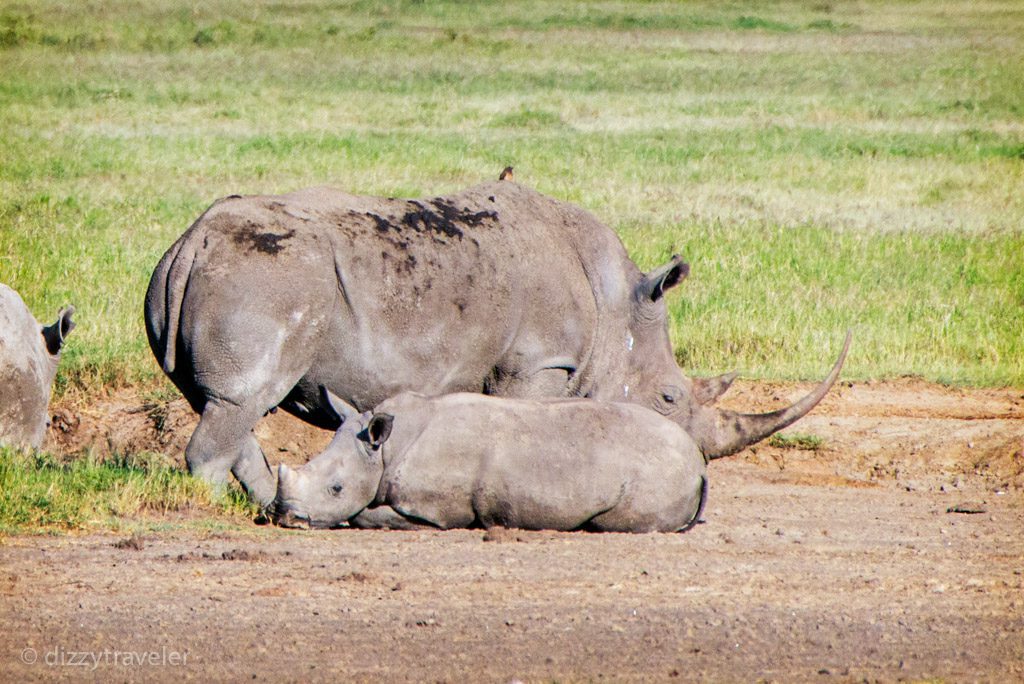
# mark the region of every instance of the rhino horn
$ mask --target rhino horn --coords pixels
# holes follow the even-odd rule
[[[694,397],[697,402],[701,404],[712,404],[726,392],[738,376],[737,372],[731,372],[723,375],[710,378],[694,378]]]
[[[763,414],[745,414],[722,409],[708,407],[705,414],[714,425],[712,429],[698,430],[697,440],[706,458],[713,459],[728,456],[775,433],[801,418],[820,402],[838,378],[848,352],[853,333],[848,330],[842,351],[827,377],[812,391],[791,406],[776,411]]]

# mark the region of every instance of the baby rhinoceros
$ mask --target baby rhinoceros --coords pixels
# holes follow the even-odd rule
[[[44,327],[37,322],[16,291],[0,282],[0,444],[18,447],[40,447],[49,421],[48,404],[60,354],[66,338],[74,326],[71,318],[75,307],[66,307],[60,311],[56,323]]]
[[[430,398],[410,391],[385,400],[371,412],[359,414],[325,390],[326,400],[345,419],[326,451],[296,470],[281,464],[273,515],[278,525],[312,527],[351,526],[394,529],[487,527],[498,526],[531,529],[615,531],[620,532],[686,531],[696,523],[703,510],[707,492],[706,461],[691,437],[676,423],[642,406],[579,399],[545,400],[512,399],[465,393]]]

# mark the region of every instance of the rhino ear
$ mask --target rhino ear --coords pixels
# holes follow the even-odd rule
[[[385,442],[389,437],[392,430],[394,418],[392,415],[384,413],[378,413],[373,415],[368,424],[366,430],[368,441],[372,447],[377,448]]]
[[[320,385],[321,405],[326,412],[334,414],[339,426],[354,415],[360,414],[354,407],[335,395],[326,386]]]
[[[658,301],[667,290],[675,286],[689,275],[689,264],[683,261],[679,255],[674,255],[669,262],[645,275],[638,286],[638,295],[642,300],[653,301]]]
[[[43,337],[48,351],[51,355],[55,356],[59,354],[65,343],[66,338],[76,325],[71,318],[75,311],[75,306],[68,306],[60,310],[58,318],[52,325],[43,327],[41,333]]]

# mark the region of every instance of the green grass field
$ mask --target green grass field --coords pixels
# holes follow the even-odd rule
[[[172,525],[176,515],[181,524],[190,528],[249,523],[258,509],[236,485],[219,494],[214,492],[207,483],[191,476],[157,456],[144,454],[106,459],[99,459],[89,456],[66,462],[44,453],[34,455],[0,447],[0,525],[0,535],[18,532],[55,532],[78,529],[101,528],[110,530],[159,529]],[[189,519],[191,512],[200,514]]]
[[[227,0],[199,3],[33,1],[0,3],[0,280],[19,290],[39,319],[52,319],[61,304],[75,303],[79,325],[62,362],[57,391],[86,393],[121,384],[158,388],[164,382],[144,340],[142,302],[149,275],[163,251],[214,198],[233,193],[279,192],[327,183],[356,192],[413,196],[445,193],[496,175],[506,163],[516,166],[517,180],[590,209],[618,232],[641,267],[650,268],[679,251],[693,264],[691,279],[671,297],[672,333],[680,363],[695,375],[737,369],[752,377],[815,378],[823,375],[849,326],[856,332],[846,378],[917,376],[957,384],[1024,386],[1024,5],[1014,2],[829,3],[679,2],[328,2]]]

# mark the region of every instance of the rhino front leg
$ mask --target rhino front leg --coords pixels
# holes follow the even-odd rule
[[[418,530],[427,529],[438,529],[436,525],[407,517],[398,512],[390,506],[383,505],[373,508],[367,508],[362,511],[349,522],[354,527],[368,529]]]
[[[186,461],[190,473],[217,486],[227,485],[229,473],[233,472],[250,495],[262,505],[269,505],[277,492],[273,474],[252,432],[253,427],[262,415],[262,410],[253,410],[212,399],[206,403],[199,423],[186,449]]]
[[[241,455],[232,468],[232,472],[251,498],[264,507],[269,506],[276,496],[277,483],[273,470],[270,466],[254,434],[250,431],[244,442]]]

